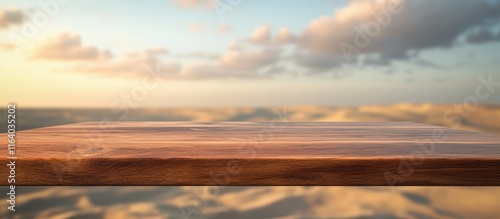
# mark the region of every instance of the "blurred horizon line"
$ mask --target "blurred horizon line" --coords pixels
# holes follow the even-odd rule
[[[141,106],[119,107],[90,106],[28,106],[24,107],[15,102],[10,102],[10,104],[16,104],[17,107],[22,107],[22,109],[77,109],[82,110],[87,109],[91,110],[102,109],[164,109],[183,109],[187,108],[198,109],[204,109],[227,108],[263,108],[286,107],[314,107],[337,108],[353,108],[365,106],[387,106],[410,105],[420,106],[422,105],[445,106],[460,104],[464,104],[464,102],[437,103],[433,102],[400,102],[381,104],[372,104],[350,105],[332,105],[310,104],[294,104],[272,105],[247,105],[207,106]],[[486,107],[490,106],[493,107],[500,106],[500,104],[488,103],[479,103],[478,106]]]

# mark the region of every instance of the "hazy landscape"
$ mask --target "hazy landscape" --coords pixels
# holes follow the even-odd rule
[[[0,102],[4,103],[0,113],[0,132],[2,136],[2,156],[7,155],[7,103],[16,102],[16,135],[22,135],[24,130],[89,121],[249,121],[268,123],[276,119],[292,122],[366,122],[409,121],[470,131],[500,135],[500,0],[336,0],[320,1],[286,0],[262,1],[237,0],[65,1],[59,0],[29,1],[1,0],[0,5]],[[426,218],[500,218],[500,187],[294,187],[100,187],[41,187],[17,187],[14,219],[219,218],[223,219],[306,218],[339,218],[344,219],[389,218],[421,219]],[[7,213],[6,186],[0,188],[0,219]],[[6,172],[0,172],[0,181],[7,178]],[[40,143],[36,137],[31,138],[37,147]]]
[[[394,189],[386,187],[146,187],[22,187],[18,189],[16,218],[183,218],[182,211],[191,218],[330,218],[480,218],[496,218],[500,216],[496,208],[500,194],[500,187],[401,187]],[[410,121],[452,127],[466,130],[500,134],[500,106],[481,106],[473,111],[466,111],[468,116],[452,113],[444,117],[447,111],[456,109],[452,105],[418,104],[404,104],[351,107],[329,107],[299,106],[260,108],[243,107],[235,108],[168,108],[132,109],[126,117],[120,118],[126,110],[116,111],[108,109],[19,109],[18,116],[19,129],[27,129],[85,121],[98,121],[105,119],[120,121],[130,120],[179,121],[251,121],[268,122],[277,116],[290,121]],[[0,207],[2,214],[6,212],[6,202],[1,202]],[[451,120],[445,118],[456,118]]]
[[[21,130],[79,122],[108,120],[115,121],[245,121],[268,122],[277,116],[291,122],[335,122],[408,121],[435,125],[471,131],[500,134],[500,106],[494,105],[482,105],[475,108],[466,105],[456,104],[451,105],[426,103],[422,104],[401,103],[392,105],[372,105],[353,107],[290,106],[284,106],[264,108],[248,107],[200,108],[153,108],[119,109],[103,108],[99,109],[55,108],[18,108],[17,129]],[[6,124],[5,112],[0,112],[0,123]],[[6,126],[1,126],[0,132],[6,132]]]
[[[408,218],[412,219],[433,218],[498,218],[498,199],[500,188],[496,187],[401,187],[393,191],[388,187],[230,187],[220,188],[219,193],[208,194],[207,187],[24,187],[19,189],[18,204],[15,218],[50,218],[54,219],[71,218],[110,218],[183,218],[181,212],[192,212],[189,218],[214,218],[229,219],[242,218],[246,219],[269,218],[347,218],[353,219],[372,218]],[[0,207],[3,215],[6,211],[6,202],[2,201]]]

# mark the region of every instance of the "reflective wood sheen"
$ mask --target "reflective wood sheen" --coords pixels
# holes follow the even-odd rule
[[[202,123],[194,122],[114,122],[110,123],[86,122],[21,131],[17,133],[16,185],[236,185],[430,185],[500,185],[500,136],[462,131],[442,127],[406,122],[354,123],[290,123],[277,120],[271,123],[227,122]],[[7,185],[8,166],[2,164],[0,185]],[[6,156],[1,156],[1,163],[7,163]]]

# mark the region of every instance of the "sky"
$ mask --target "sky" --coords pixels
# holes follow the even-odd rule
[[[484,87],[484,80],[500,84],[500,2],[490,0],[324,0],[310,1],[278,0],[217,0],[89,1],[61,0],[24,1],[4,0],[0,2],[0,79],[2,83],[0,101],[6,104],[12,101],[23,107],[184,107],[305,105],[350,106],[407,102],[448,104],[465,102],[479,93],[492,93],[486,98],[475,98],[482,104],[500,104],[500,86]]]

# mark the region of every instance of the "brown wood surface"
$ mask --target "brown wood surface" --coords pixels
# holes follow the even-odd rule
[[[242,185],[421,185],[491,185],[500,186],[500,136],[462,131],[435,126],[406,122],[352,123],[284,123],[277,121],[273,123],[226,122],[208,123],[184,122],[115,122],[109,123],[87,122],[21,131],[16,134],[16,185]],[[6,179],[8,172],[7,165],[1,165],[0,178]],[[7,164],[6,156],[1,156],[0,161]],[[0,180],[0,185],[7,185],[7,180]]]

